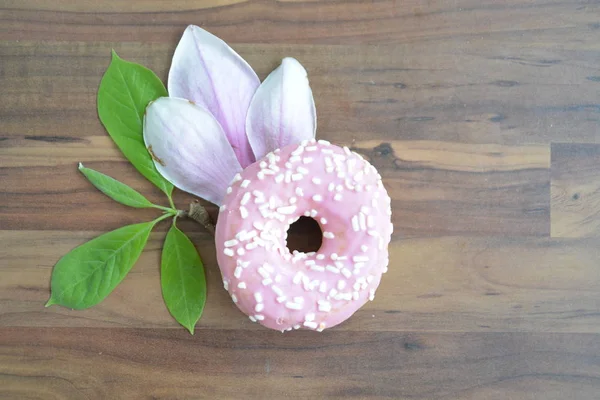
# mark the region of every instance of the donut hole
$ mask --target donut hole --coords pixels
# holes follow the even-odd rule
[[[302,216],[300,218],[291,224],[287,232],[287,248],[292,252],[295,250],[299,252],[309,253],[310,252],[317,252],[322,245],[323,235],[320,225],[316,220],[310,217]]]

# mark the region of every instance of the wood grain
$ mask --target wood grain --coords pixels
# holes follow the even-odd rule
[[[434,331],[578,332],[600,333],[600,268],[600,241],[594,238],[574,240],[446,237],[442,238],[394,240],[390,248],[390,258],[394,261],[379,288],[374,302],[370,302],[336,330],[351,331]],[[178,327],[164,307],[160,292],[159,269],[160,250],[165,234],[153,233],[148,247],[132,271],[123,282],[104,302],[89,310],[77,311],[56,307],[46,309],[42,307],[48,296],[48,284],[53,264],[73,247],[94,237],[95,232],[30,231],[1,231],[0,235],[6,245],[1,255],[6,266],[0,270],[0,326],[61,327]],[[211,238],[206,234],[192,234],[207,269],[209,291],[207,306],[197,329],[264,330],[240,313],[223,290]]]
[[[557,143],[552,145],[552,182],[551,223],[552,237],[577,237],[600,236],[600,220],[597,216],[600,205],[600,146],[587,144]]]
[[[521,0],[296,1],[192,0],[72,1],[0,0],[0,389],[0,398],[114,399],[273,398],[516,399],[595,399],[600,391],[600,241],[598,188],[600,184],[600,5],[597,1]],[[118,288],[99,306],[81,312],[55,307],[44,309],[53,264],[70,249],[107,230],[156,217],[152,210],[129,210],[96,191],[75,168],[79,162],[125,181],[156,203],[164,203],[163,195],[125,162],[96,117],[96,92],[113,47],[123,58],[145,64],[165,80],[174,48],[187,23],[199,24],[229,42],[263,78],[286,56],[296,57],[307,68],[318,111],[318,137],[351,147],[376,165],[392,198],[394,233],[390,250],[390,268],[374,299],[345,323],[318,336],[307,331],[281,335],[253,324],[237,310],[223,290],[212,238],[194,222],[180,222],[200,252],[207,269],[208,302],[194,337],[176,324],[163,305],[159,284],[160,250],[167,224],[159,224],[137,265]],[[176,204],[182,209],[194,198],[177,191]]]
[[[600,356],[599,334],[561,334],[475,333],[453,334],[327,332],[320,336],[310,332],[293,332],[290,336],[275,332],[245,332],[217,329],[199,333],[193,337],[181,331],[153,329],[31,329],[1,328],[3,344],[0,348],[0,396],[15,398],[103,399],[108,398],[138,399],[155,398],[176,398],[263,399],[266,393],[276,398],[472,399],[562,399],[566,398],[591,399],[596,395],[600,372],[597,367]]]

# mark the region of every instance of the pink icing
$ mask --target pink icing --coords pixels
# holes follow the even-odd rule
[[[225,286],[237,307],[251,319],[269,328],[285,331],[302,328],[320,331],[343,322],[368,301],[373,299],[383,273],[387,271],[388,247],[392,232],[390,199],[375,168],[358,154],[326,142],[312,140],[279,149],[251,165],[235,177],[221,206],[216,231],[217,257]],[[319,251],[311,253],[290,252],[286,245],[287,230],[291,224],[303,215],[312,217],[319,223],[323,233],[323,241]]]

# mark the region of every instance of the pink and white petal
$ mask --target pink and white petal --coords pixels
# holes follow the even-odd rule
[[[245,167],[256,160],[248,141],[245,130],[245,122],[249,105],[256,90],[260,84],[260,80],[249,64],[222,40],[197,26],[189,25],[185,31],[175,51],[168,77],[168,90],[170,96],[188,99],[209,110],[221,125],[241,165]]]
[[[214,203],[220,205],[226,193],[226,189],[236,174],[242,170],[233,150],[217,120],[206,110],[184,99],[168,97],[162,97],[150,104],[146,110],[143,131],[145,143],[159,172],[176,187]]]
[[[304,140],[314,138],[316,131],[316,112],[314,100],[305,69],[295,58],[283,58],[281,65],[272,72],[261,85],[256,92],[249,108],[246,123],[246,129],[249,141],[256,158],[259,159],[275,149]]]

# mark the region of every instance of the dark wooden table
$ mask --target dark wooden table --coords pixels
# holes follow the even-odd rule
[[[204,1],[78,1],[0,0],[0,399],[14,399],[369,398],[432,399],[599,399],[600,387],[600,4],[596,1],[513,0],[290,2],[218,0]],[[198,24],[229,42],[264,78],[283,56],[296,56],[308,70],[318,109],[318,137],[348,146],[365,155],[380,171],[391,196],[395,229],[390,251],[390,268],[375,299],[342,325],[321,334],[303,331],[282,334],[261,328],[239,313],[222,288],[212,238],[193,222],[181,223],[203,256],[209,280],[208,303],[193,337],[176,324],[163,305],[159,283],[159,251],[168,225],[164,222],[151,237],[150,245],[128,277],[107,300],[87,312],[45,307],[52,267],[68,250],[103,232],[154,217],[156,213],[118,205],[94,189],[77,170],[78,161],[127,182],[153,200],[161,201],[160,193],[136,173],[111,142],[96,116],[96,91],[113,47],[124,58],[145,64],[165,79],[177,40],[188,23]],[[184,208],[192,197],[179,191],[175,203]]]

